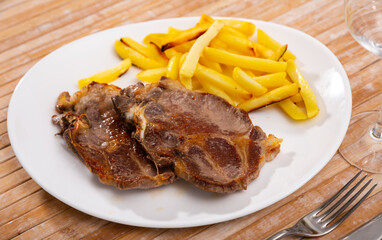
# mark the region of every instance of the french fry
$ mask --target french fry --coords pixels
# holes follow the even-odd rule
[[[298,93],[299,89],[297,84],[296,83],[288,85],[284,86],[283,86],[270,91],[259,97],[256,97],[244,102],[239,104],[238,107],[248,112],[259,108],[270,104],[276,102],[280,101],[294,95],[294,94]]]
[[[191,78],[183,77],[180,74],[179,79],[179,80],[184,87],[189,90],[193,90],[192,80]]]
[[[307,119],[307,117],[306,113],[301,110],[291,99],[292,98],[287,98],[287,99],[280,101],[278,104],[285,113],[293,119],[296,120],[303,120]]]
[[[165,67],[161,67],[163,68],[149,69],[142,71],[135,76],[139,79],[139,80],[151,83],[154,83],[159,82],[160,78],[166,76],[167,68]]]
[[[199,81],[203,87],[203,88],[206,92],[211,94],[216,95],[224,99],[229,103],[234,106],[235,106],[235,104],[231,98],[222,90],[215,86],[205,81]]]
[[[210,24],[202,24],[180,32],[178,32],[171,34],[167,34],[163,39],[161,44],[161,48],[160,48],[162,52],[169,48],[175,47],[176,46],[180,44],[197,38],[207,31],[210,26]]]
[[[163,65],[152,59],[146,57],[138,52],[127,46],[122,42],[118,39],[115,43],[115,49],[119,56],[123,59],[129,58],[133,64],[142,69],[151,69],[156,68],[163,67]]]
[[[234,19],[219,19],[219,21],[221,21],[227,26],[241,32],[243,34],[248,37],[252,36],[253,35],[256,28],[254,24],[252,23]],[[212,24],[215,20],[211,17],[205,14],[203,14],[200,19],[197,25],[210,24]]]
[[[196,24],[199,25],[208,24],[212,24],[215,20],[211,17],[205,14],[202,14],[198,23]]]
[[[267,88],[276,88],[285,85],[292,84],[286,78],[286,72],[280,72],[278,73],[268,74],[261,76],[253,77],[253,81],[254,80],[263,86]]]
[[[179,68],[182,66],[185,60],[188,53],[183,53],[180,59],[179,66]]]
[[[126,37],[122,37],[120,41],[124,43],[127,46],[138,52],[143,55],[147,57],[148,57],[148,49],[146,47],[132,39],[133,38]]]
[[[216,71],[221,73],[222,71],[222,69],[219,63],[212,61],[208,59],[202,55],[199,59],[199,63]]]
[[[226,50],[228,49],[228,45],[224,42],[219,39],[215,38],[213,39],[212,39],[209,45],[209,46],[214,48]]]
[[[231,53],[223,50],[207,47],[205,47],[204,51],[204,55],[210,59],[219,63],[250,69],[266,72],[272,73],[285,71],[287,66],[285,62],[278,62],[267,59],[258,58],[256,57],[244,56],[236,54]]]
[[[257,76],[261,76],[266,75],[271,73],[261,72],[263,71],[252,70],[255,75]]]
[[[150,43],[154,43],[156,46],[161,47],[161,44],[164,38],[167,34],[163,33],[151,33],[153,34],[149,34],[143,39],[143,43],[147,45]]]
[[[253,52],[254,51],[256,56],[261,57],[268,59],[274,54],[274,51],[257,42],[253,42],[252,44],[253,48]]]
[[[248,40],[248,36],[236,29],[232,27],[228,26],[225,25],[221,30],[221,33],[229,34],[235,36],[243,38],[247,38]]]
[[[250,51],[243,52],[245,51],[239,51],[235,49],[229,47],[228,44],[219,39],[215,37],[211,42],[209,45],[209,47],[218,49],[227,51],[228,52],[240,55],[253,56],[257,55],[254,52],[252,47],[248,50]]]
[[[259,96],[264,94],[267,92],[267,88],[264,87],[260,84],[254,80],[241,69],[239,67],[235,67],[233,71],[233,78],[238,84],[249,92],[252,93],[253,96]]]
[[[170,59],[178,53],[180,53],[173,48],[169,48],[171,49],[166,49],[168,50],[164,51],[164,53],[168,59]]]
[[[178,33],[182,31],[173,27],[169,27],[168,30],[168,34]]]
[[[303,99],[300,93],[298,93],[290,97],[291,101],[293,101],[295,103],[303,102]]]
[[[189,52],[191,48],[195,42],[196,41],[195,39],[193,40],[187,41],[180,44],[172,48],[175,49],[177,51],[182,53]]]
[[[117,79],[128,70],[131,66],[131,60],[127,58],[126,58],[116,66],[112,68],[98,73],[90,77],[79,80],[78,83],[80,89],[85,86],[86,86],[92,82],[105,83],[109,83]]]
[[[219,21],[221,21],[227,26],[234,28],[238,30],[244,34],[249,37],[253,35],[255,31],[256,28],[254,24],[252,23],[234,19],[223,19]]]
[[[275,51],[281,47],[283,46],[263,31],[264,30],[258,29],[257,32],[257,38],[258,42],[271,49],[274,51]],[[287,50],[283,57],[284,59],[289,60],[294,60],[296,57],[288,50]]]
[[[148,45],[147,43],[147,57],[153,59],[158,62],[164,66],[165,66],[168,64],[168,60],[164,53],[160,51],[159,47],[157,46],[153,43],[149,43]]]
[[[237,107],[238,105],[239,104],[245,101],[246,100],[238,96],[233,95],[229,95],[229,96],[235,104],[234,106]]]
[[[183,76],[182,77],[179,73],[179,80],[184,87],[190,90],[192,90],[193,85],[192,84],[192,80],[191,78],[187,78]],[[179,65],[179,69],[181,68],[188,54],[188,52],[184,53],[180,58]]]
[[[304,101],[307,113],[308,118],[311,118],[317,115],[319,111],[318,105],[314,94],[312,90],[307,82],[301,73],[297,66],[293,60],[288,60],[287,63],[287,72],[290,77],[295,84],[296,82],[301,89],[300,93]]]
[[[230,78],[232,78],[233,74],[233,71],[235,67],[234,66],[222,64],[221,66],[222,70],[222,73]]]
[[[166,75],[167,77],[172,79],[175,80],[179,79],[179,71],[180,59],[182,55],[181,53],[177,53],[170,59],[168,64],[167,69]]]
[[[242,69],[246,74],[253,78],[253,77],[257,77],[256,76],[253,72],[253,71],[246,69]]]
[[[199,37],[192,46],[188,54],[187,55],[185,60],[181,67],[179,75],[184,78],[191,78],[193,75],[200,56],[202,54],[204,47],[206,47],[214,37],[218,34],[220,30],[224,25],[224,24],[218,21],[215,21],[202,36]]]
[[[236,83],[230,78],[227,76],[215,71],[211,69],[198,64],[196,68],[195,75],[200,82],[205,81],[221,89],[226,92],[226,93],[231,95],[238,96],[244,99],[248,99],[252,96],[251,95],[248,91],[245,90]]]
[[[274,52],[272,56],[270,56],[269,60],[270,58],[270,60],[279,61],[283,56],[286,53],[287,49],[287,45],[285,45],[281,47]]]
[[[252,49],[252,40],[251,42],[248,38],[244,38],[236,36],[231,34],[223,33],[220,32],[216,37],[218,39],[222,41],[227,45],[229,49],[233,49],[245,55],[250,56],[254,56],[254,53]]]
[[[192,90],[196,91],[201,90],[202,90],[203,87],[199,81],[194,77],[191,79]]]

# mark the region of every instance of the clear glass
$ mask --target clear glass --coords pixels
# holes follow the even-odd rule
[[[351,164],[367,172],[382,174],[382,104],[379,110],[364,112],[353,116],[349,126],[348,133],[339,149],[340,154]],[[358,43],[371,52],[382,57],[382,0],[344,0],[345,14],[345,20],[352,36]]]

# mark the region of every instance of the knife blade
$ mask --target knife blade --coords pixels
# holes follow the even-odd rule
[[[357,229],[342,239],[343,240],[358,240],[362,239],[369,240],[381,240],[382,238],[382,214],[380,214],[365,224],[361,227]]]

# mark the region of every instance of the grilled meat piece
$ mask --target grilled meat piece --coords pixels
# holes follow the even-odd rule
[[[221,98],[214,95],[187,90],[177,81],[163,79],[158,83],[145,85],[138,83],[123,90],[120,95],[113,97],[114,105],[125,119],[125,123],[131,127],[135,127],[135,132],[131,135],[140,142],[155,163],[161,167],[174,167],[175,174],[202,189],[215,192],[226,193],[244,189],[258,176],[259,172],[265,161],[271,160],[279,153],[281,140],[271,135],[267,136],[259,127],[253,125],[247,113],[239,108],[235,108]]]
[[[56,110],[60,115],[54,115],[52,118],[54,124],[60,126],[61,130],[59,134],[63,136],[68,145],[79,157],[92,173],[98,175],[100,181],[105,184],[112,185],[120,189],[139,188],[147,189],[171,183],[175,180],[175,174],[170,170],[163,169],[159,170],[154,163],[148,158],[147,154],[142,147],[135,139],[131,138],[131,132],[124,128],[122,121],[113,106],[111,99],[112,96],[118,95],[121,89],[113,85],[101,84],[93,82],[88,86],[83,88],[72,96],[65,92],[61,93],[57,101]]]

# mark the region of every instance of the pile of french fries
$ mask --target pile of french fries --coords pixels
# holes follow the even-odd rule
[[[224,19],[216,20],[206,15],[202,15],[199,22],[192,28],[185,30],[180,30],[170,27],[167,33],[153,33],[146,36],[141,44],[128,37],[124,37],[115,42],[115,50],[123,60],[118,66],[79,81],[80,89],[93,81],[107,83],[113,81],[129,69],[132,64],[142,70],[136,77],[142,81],[152,83],[157,82],[163,77],[179,80],[187,89],[204,92],[220,96],[232,105],[249,112],[273,103],[278,105],[287,115],[296,120],[304,120],[316,116],[319,110],[314,93],[296,65],[294,55],[287,49],[287,45],[282,45],[262,30],[257,28],[257,39],[252,41],[252,36],[255,32],[256,28],[253,23],[231,19]]]

